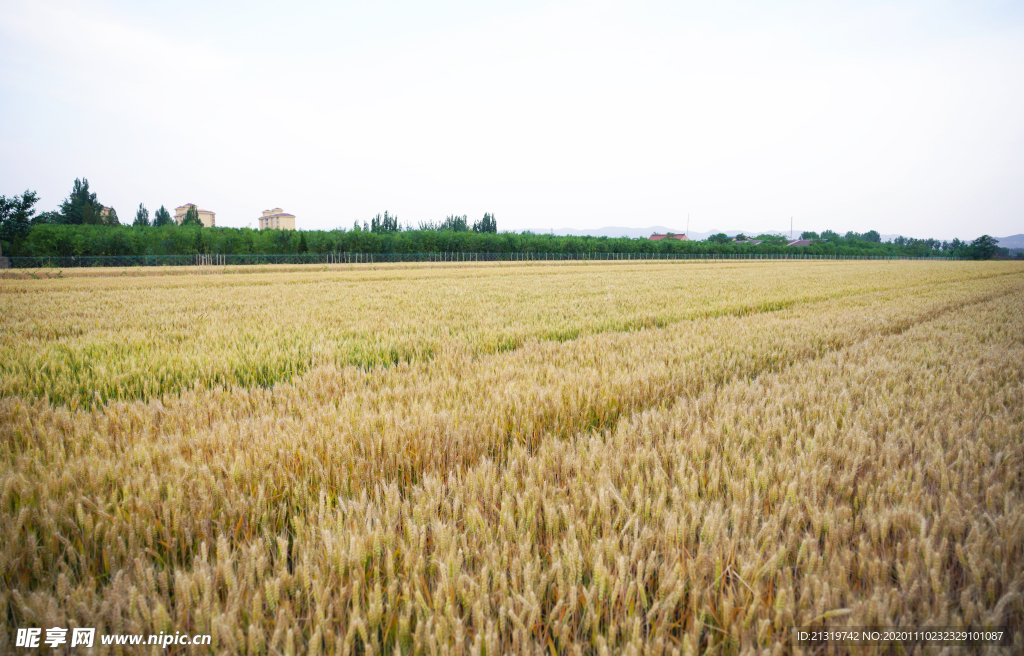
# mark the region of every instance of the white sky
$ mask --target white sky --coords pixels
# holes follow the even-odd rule
[[[946,239],[1024,233],[1024,3],[1018,1],[820,2],[405,2],[184,2],[0,0],[0,195],[38,189],[41,210],[55,208],[80,176],[129,223],[140,201],[152,210],[192,202],[217,212],[218,226],[255,225],[260,210],[278,206],[296,215],[301,229],[349,227],[387,209],[405,223],[495,212],[501,230],[663,225],[693,229],[788,229],[791,215],[797,230],[867,230]]]

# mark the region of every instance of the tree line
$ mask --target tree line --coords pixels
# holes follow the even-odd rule
[[[677,254],[763,254],[858,255],[930,257],[940,256],[979,259],[989,259],[1001,251],[992,237],[983,237],[953,250],[935,248],[926,240],[908,240],[906,244],[866,242],[843,237],[800,247],[789,247],[785,240],[765,241],[757,245],[735,242],[660,240],[579,236],[560,236],[526,233],[484,233],[444,230],[408,230],[385,232],[361,230],[299,231],[269,229],[181,226],[173,224],[164,226],[36,225],[11,253],[5,244],[5,254],[36,256],[138,256],[142,255],[356,253],[372,254],[440,252],[511,253],[560,253],[582,255],[590,253]]]
[[[480,220],[471,222],[466,215],[448,215],[444,221],[402,226],[397,217],[386,212],[350,229],[299,231],[267,229],[203,227],[195,207],[190,207],[180,226],[162,205],[151,219],[145,206],[141,203],[130,226],[121,224],[114,209],[103,206],[89,188],[87,179],[76,179],[70,195],[56,211],[35,214],[36,193],[31,191],[9,198],[0,195],[0,254],[42,257],[181,255],[201,254],[402,253],[441,252],[512,253],[556,253],[582,255],[593,253],[674,254],[768,254],[801,253],[812,255],[935,256],[986,259],[1009,252],[987,234],[971,242],[900,238],[882,243],[877,231],[840,234],[833,231],[803,232],[800,238],[810,240],[810,245],[794,247],[781,235],[736,236],[714,235],[703,241],[659,240],[498,232],[496,218],[489,212]]]

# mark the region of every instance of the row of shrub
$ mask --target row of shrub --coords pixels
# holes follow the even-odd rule
[[[715,254],[756,253],[773,254],[798,252],[817,255],[869,255],[975,257],[970,244],[949,252],[936,249],[923,242],[902,244],[873,242],[843,238],[815,242],[809,246],[791,247],[782,242],[753,245],[731,242],[660,240],[579,236],[561,236],[527,233],[484,233],[426,230],[375,232],[360,230],[304,231],[258,230],[247,228],[206,228],[172,225],[157,227],[139,226],[65,225],[39,224],[22,240],[12,246],[14,256],[113,256],[219,254],[357,253],[473,252],[480,253],[674,253]]]

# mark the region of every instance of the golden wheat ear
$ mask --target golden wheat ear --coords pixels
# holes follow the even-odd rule
[[[307,654],[536,653],[732,654],[797,651],[793,627],[1010,627],[1005,648],[1022,649],[1024,522],[1020,473],[1024,458],[1024,271],[1014,262],[803,262],[544,265],[449,264],[416,268],[359,265],[203,275],[88,276],[0,281],[0,613],[15,629],[96,628],[98,636],[210,635],[211,644],[173,648],[181,653]],[[0,652],[15,651],[13,631],[0,634]]]

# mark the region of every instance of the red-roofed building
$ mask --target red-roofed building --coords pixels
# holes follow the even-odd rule
[[[673,234],[669,234],[661,235],[656,234],[649,237],[649,239],[653,241],[657,241],[665,239],[674,239],[684,241],[689,241],[688,237],[684,234]]]

